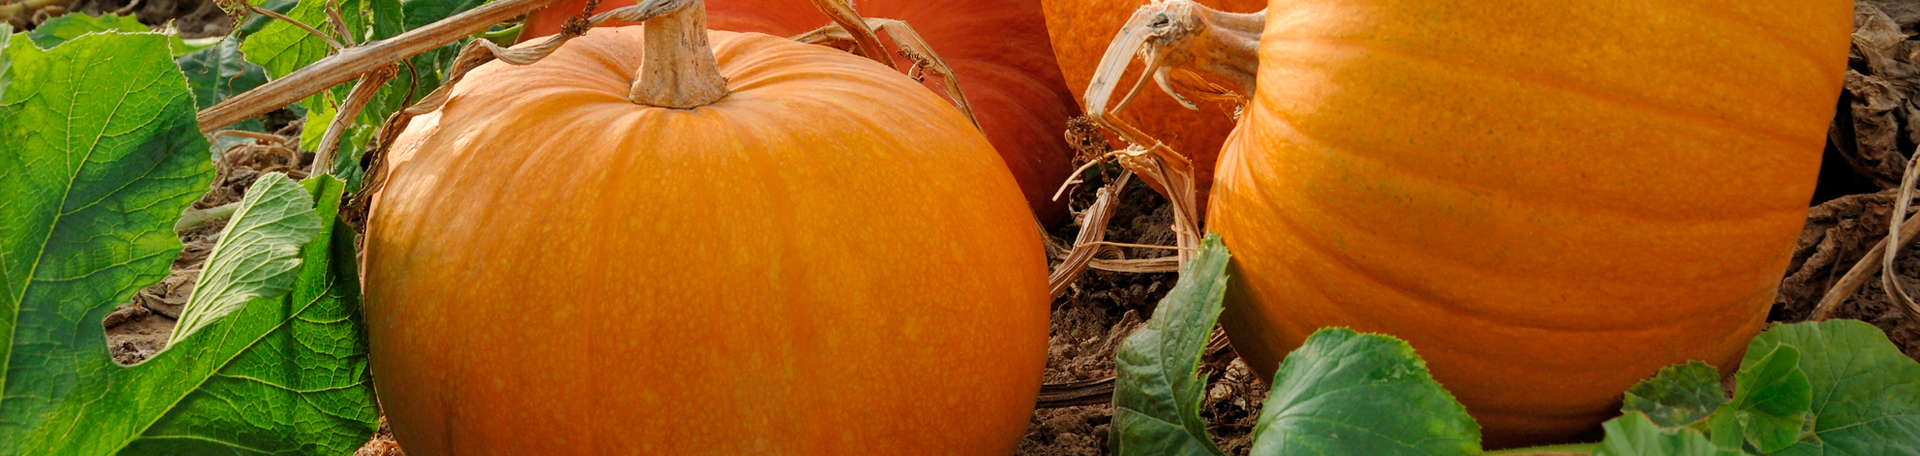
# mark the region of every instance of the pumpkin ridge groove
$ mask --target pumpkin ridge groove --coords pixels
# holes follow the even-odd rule
[[[1291,37],[1267,37],[1264,42],[1293,43],[1330,48],[1352,48],[1362,52],[1394,57],[1425,66],[1438,67],[1446,71],[1469,70],[1492,77],[1500,78],[1571,95],[1605,104],[1628,108],[1637,113],[1653,114],[1685,121],[1692,124],[1765,142],[1793,146],[1798,140],[1791,135],[1776,132],[1784,128],[1772,127],[1748,129],[1737,126],[1738,122],[1692,112],[1686,109],[1675,109],[1662,105],[1673,104],[1618,96],[1632,91],[1623,89],[1592,90],[1579,88],[1573,84],[1561,84],[1553,82],[1549,75],[1517,72],[1504,72],[1480,63],[1473,59],[1457,60],[1352,40],[1326,38],[1314,39]],[[1753,123],[1769,120],[1764,115],[1744,120]]]
[[[1283,126],[1288,133],[1252,130],[1246,133],[1262,136],[1262,143],[1272,143],[1279,134],[1278,141],[1310,144],[1373,164],[1380,169],[1409,179],[1435,183],[1445,183],[1447,187],[1478,192],[1486,196],[1498,196],[1514,202],[1557,212],[1577,212],[1583,216],[1606,215],[1626,220],[1695,226],[1723,225],[1732,222],[1744,222],[1802,213],[1806,209],[1797,207],[1712,218],[1702,218],[1691,208],[1663,211],[1648,211],[1645,205],[1624,206],[1584,203],[1577,201],[1563,201],[1540,191],[1523,191],[1499,186],[1510,182],[1484,183],[1477,179],[1453,178],[1434,173],[1421,172],[1417,167],[1405,166],[1375,154],[1361,153],[1365,149],[1308,134],[1283,114],[1275,114],[1264,123],[1269,126]],[[1250,158],[1242,158],[1254,166],[1267,167]],[[1609,198],[1595,201],[1622,201]],[[1248,172],[1257,175],[1268,171]]]
[[[1700,7],[1696,11],[1703,15],[1742,25],[1741,30],[1749,32],[1748,35],[1759,36],[1778,45],[1779,48],[1788,50],[1806,62],[1819,62],[1823,60],[1817,47],[1809,47],[1801,41],[1792,40],[1786,35],[1779,34],[1779,24],[1770,24],[1755,19],[1747,15],[1739,14],[1731,8],[1707,7]],[[1834,81],[1834,85],[1838,85],[1844,74],[1831,71],[1821,71],[1821,73],[1829,74]],[[1701,6],[1687,3],[1676,3],[1674,7]]]
[[[1287,235],[1295,244],[1318,253],[1316,258],[1327,260],[1326,264],[1339,266],[1361,277],[1411,301],[1425,303],[1454,314],[1514,329],[1598,334],[1661,331],[1676,327],[1688,320],[1676,318],[1644,319],[1611,325],[1592,320],[1564,321],[1564,326],[1541,324],[1541,320],[1561,320],[1559,317],[1545,318],[1521,312],[1496,312],[1490,309],[1478,309],[1469,302],[1454,298],[1428,299],[1429,296],[1442,296],[1427,287],[1397,283],[1403,281],[1386,279],[1379,271],[1361,268],[1349,254],[1326,247],[1324,242],[1312,242],[1303,235],[1293,219],[1287,218],[1273,219],[1274,225],[1292,233]],[[1730,303],[1746,302],[1759,295],[1773,292],[1763,289],[1726,301]],[[1429,262],[1455,261],[1445,256],[1423,256],[1422,260]],[[1556,279],[1573,282],[1575,278],[1551,275],[1545,279]],[[1706,308],[1719,309],[1731,304],[1722,304]],[[1469,271],[1479,271],[1483,268],[1460,268]],[[1315,292],[1321,296],[1332,296],[1324,292]],[[1653,324],[1642,320],[1656,320]],[[1482,276],[1497,276],[1483,273]]]

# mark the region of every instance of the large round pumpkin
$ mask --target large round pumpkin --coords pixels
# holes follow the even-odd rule
[[[1490,447],[1569,439],[1616,413],[1622,390],[1664,366],[1699,359],[1731,370],[1763,323],[1805,215],[1848,51],[1852,3],[1844,0],[1763,0],[1686,2],[1298,0],[1272,3],[1260,45],[1257,95],[1225,149],[1216,176],[1210,222],[1234,253],[1236,265],[1222,323],[1251,366],[1270,375],[1283,356],[1319,327],[1345,326],[1405,338],[1484,427]]]
[[[397,437],[410,454],[763,454],[776,455],[917,454],[1008,455],[1026,428],[1041,380],[1048,332],[1048,296],[1042,246],[1017,186],[985,138],[950,104],[892,69],[837,50],[759,34],[712,33],[713,54],[730,94],[705,107],[674,109],[635,104],[627,92],[643,59],[640,27],[594,30],[530,67],[491,63],[465,77],[443,109],[420,118],[396,141],[388,183],[374,205],[365,253],[365,295],[376,387]]]
[[[1079,115],[1078,106],[1061,77],[1037,0],[865,0],[857,3],[859,13],[866,17],[898,19],[908,23],[953,69],[987,136],[1011,170],[1036,217],[1051,227],[1067,219],[1066,199],[1054,200],[1053,196],[1072,170],[1074,153],[1063,137],[1068,119]],[[828,18],[807,0],[708,0],[709,21],[711,29],[793,36],[831,24]],[[579,14],[587,0],[559,0],[527,16],[524,39],[556,34],[568,17]],[[633,0],[602,0],[599,11],[635,4]],[[938,93],[945,93],[938,78],[927,78],[924,85]],[[904,57],[895,57],[903,68]]]
[[[1235,124],[1232,105],[1219,102],[1198,102],[1199,111],[1187,109],[1150,82],[1119,114],[1119,118],[1194,160],[1198,210],[1204,212],[1208,206],[1209,190],[1220,148]],[[1046,24],[1060,69],[1077,103],[1084,101],[1085,93],[1108,46],[1137,9],[1147,2],[1140,0],[1044,0]],[[1229,12],[1248,13],[1267,8],[1267,0],[1201,0],[1196,3]],[[1129,76],[1116,85],[1121,89],[1112,96],[1116,102],[1135,85],[1135,78]]]

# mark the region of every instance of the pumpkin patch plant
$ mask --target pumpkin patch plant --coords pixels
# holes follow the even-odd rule
[[[1920,167],[1858,217],[1812,222],[1800,232],[1836,87],[1906,87],[1913,12],[1864,4],[1851,18],[1844,2],[1399,2],[1393,0],[269,0],[219,3],[236,32],[182,37],[176,28],[141,17],[67,15],[59,2],[0,0],[0,454],[1044,454],[1062,446],[1120,455],[1666,455],[1920,454],[1920,366],[1905,328],[1826,318],[1876,272],[1890,298],[1884,316],[1913,308],[1893,271],[1920,220],[1866,214],[1905,214]],[[1807,322],[1767,322],[1784,264],[1840,264],[1848,220],[1898,231],[1842,276]],[[1069,248],[1032,227],[1065,220],[1067,200],[1086,205]],[[1065,136],[1097,160],[1072,173]],[[1906,115],[1853,110],[1855,127]]]
[[[1067,120],[1079,113],[1056,64],[1038,0],[865,0],[857,3],[860,16],[904,21],[947,64],[974,110],[983,130],[1021,186],[1029,206],[1042,222],[1052,227],[1067,219],[1066,201],[1054,199],[1055,190],[1071,170],[1074,153],[1062,136]],[[831,24],[815,5],[835,2],[743,0],[713,0],[708,2],[709,26],[716,30],[764,33],[779,36],[798,36]],[[587,4],[589,0],[561,0],[528,15],[522,40],[533,40],[560,32],[565,21]],[[901,68],[916,65],[923,57],[907,51],[879,56]],[[632,5],[635,0],[608,0],[597,3],[602,10]],[[951,96],[940,78],[924,78],[929,89]],[[894,41],[901,41],[899,32],[891,30]],[[632,25],[615,21],[605,25]]]
[[[1880,330],[1859,320],[1790,323],[1774,327],[1744,343],[1730,398],[1717,368],[1696,360],[1668,366],[1626,389],[1624,406],[1608,413],[1603,435],[1581,442],[1483,452],[1481,428],[1458,400],[1429,373],[1428,354],[1395,337],[1338,327],[1318,329],[1277,368],[1249,437],[1252,455],[1324,454],[1328,455],[1715,456],[1834,454],[1912,454],[1920,448],[1920,376],[1920,364],[1906,357]],[[1218,235],[1208,235],[1173,289],[1156,307],[1152,318],[1122,342],[1117,353],[1118,380],[1114,392],[1113,451],[1120,456],[1224,456],[1199,412],[1210,392],[1198,368],[1224,302],[1242,283],[1235,273],[1238,254],[1230,255]]]
[[[661,454],[1009,454],[1023,433],[1039,387],[1047,336],[1046,273],[1039,240],[1016,184],[979,130],[949,104],[893,69],[841,51],[762,34],[707,31],[702,1],[659,0],[634,6],[645,26],[594,29],[531,66],[492,64],[468,73],[440,110],[414,120],[393,146],[386,183],[373,204],[366,250],[366,288],[373,373],[396,438],[418,454],[604,454],[638,449]]]
[[[1343,0],[1275,2],[1258,21],[1227,20],[1188,0],[1151,4],[1160,17],[1134,21],[1148,30],[1120,32],[1149,47],[1146,56],[1192,48],[1190,69],[1232,81],[1258,60],[1257,76],[1237,128],[1222,150],[1207,218],[1236,254],[1239,286],[1228,291],[1222,325],[1254,370],[1267,374],[1320,327],[1341,326],[1398,336],[1423,353],[1435,377],[1467,406],[1494,447],[1561,441],[1588,434],[1618,409],[1620,391],[1665,365],[1700,359],[1731,373],[1746,342],[1761,329],[1806,211],[1848,49],[1849,1],[1718,2],[1629,6],[1612,2],[1474,3]],[[1117,45],[1103,58],[1124,61],[1139,49]],[[1258,31],[1257,53],[1229,44]],[[1113,83],[1096,78],[1087,98],[1114,91]]]

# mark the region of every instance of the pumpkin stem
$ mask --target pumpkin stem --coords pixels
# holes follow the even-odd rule
[[[703,0],[645,0],[631,8],[644,20],[644,59],[628,98],[636,103],[666,108],[689,109],[714,103],[727,95],[726,80],[719,72],[709,41]]]
[[[1103,57],[1085,94],[1085,103],[1090,117],[1104,124],[1109,120],[1107,114],[1125,107],[1149,76],[1168,94],[1190,109],[1198,108],[1175,88],[1177,82],[1184,89],[1202,92],[1210,98],[1240,99],[1231,90],[1250,96],[1256,88],[1259,40],[1264,28],[1265,12],[1247,13],[1230,13],[1212,9],[1191,0],[1167,0],[1146,5],[1137,10],[1126,25],[1118,32]],[[1123,99],[1109,110],[1107,105],[1129,63],[1137,53],[1148,64],[1141,77]],[[1201,79],[1177,81],[1178,76],[1203,76],[1226,82],[1234,87],[1220,87]]]

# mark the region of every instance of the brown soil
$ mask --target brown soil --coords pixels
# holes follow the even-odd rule
[[[1089,270],[1082,275],[1068,292],[1054,301],[1046,383],[1066,383],[1112,377],[1115,373],[1114,355],[1120,340],[1139,327],[1175,283],[1177,273],[1139,274]],[[1215,438],[1229,454],[1244,455],[1249,449],[1250,433],[1266,388],[1228,347],[1203,357],[1202,370],[1211,379],[1202,411]],[[1111,454],[1109,434],[1112,411],[1110,404],[1036,410],[1017,456],[1074,456]],[[1173,245],[1171,208],[1166,200],[1136,179],[1121,193],[1121,204],[1108,226],[1107,241],[1120,243]],[[1072,207],[1082,210],[1091,204],[1095,194],[1092,185],[1076,189]],[[1134,248],[1118,249],[1129,258],[1146,258],[1170,255],[1172,251]],[[1058,239],[1071,239],[1080,231],[1078,226],[1066,226],[1054,233]]]
[[[224,35],[231,32],[235,26],[234,21],[212,1],[200,0],[70,0],[63,3],[49,6],[36,11],[27,11],[15,17],[0,17],[0,22],[10,23],[20,30],[30,29],[49,19],[72,12],[78,12],[94,16],[107,14],[132,15],[157,30],[173,27],[183,38],[198,38]]]
[[[1827,288],[1884,236],[1894,194],[1875,191],[1895,182],[1920,139],[1920,98],[1920,37],[1916,37],[1920,6],[1908,0],[1860,0],[1856,27],[1867,33],[1872,49],[1856,49],[1816,201],[1791,267],[1787,272],[1770,321],[1804,321]],[[1135,330],[1174,283],[1175,273],[1137,274],[1088,270],[1064,296],[1054,300],[1046,382],[1057,383],[1104,378],[1114,374],[1113,353],[1120,339]],[[162,347],[176,316],[221,225],[212,223],[181,235],[187,247],[168,279],[141,292],[132,303],[122,305],[104,321],[115,360],[125,363],[142,361]],[[1245,455],[1266,387],[1227,347],[1207,354],[1201,369],[1209,378],[1203,414],[1215,439],[1230,454]],[[1035,456],[1110,455],[1111,404],[1036,410],[1017,454]],[[1163,198],[1135,182],[1123,194],[1121,207],[1109,225],[1109,241],[1171,245],[1170,210]],[[1876,276],[1839,307],[1834,317],[1863,319],[1883,329],[1906,354],[1920,360],[1920,318],[1909,318],[1890,301]],[[208,196],[194,207],[205,208],[240,200],[241,192],[262,172],[300,167],[312,156],[256,146],[220,165],[220,176]],[[189,36],[221,35],[231,29],[231,21],[203,0],[140,0],[131,10],[149,24],[173,23]],[[1897,277],[1906,288],[1920,292],[1920,255],[1911,248],[1897,257]],[[404,456],[384,422],[378,435],[357,456]],[[59,8],[95,12],[123,9],[129,0],[80,0],[76,5]],[[1130,259],[1167,255],[1163,250],[1128,248],[1114,250]],[[1074,208],[1085,208],[1092,200],[1091,185],[1072,192]],[[1053,234],[1060,239],[1072,239],[1079,227],[1067,225]]]

